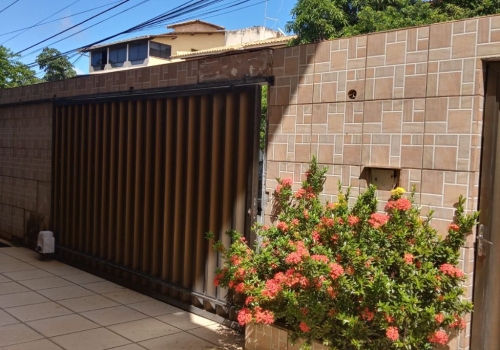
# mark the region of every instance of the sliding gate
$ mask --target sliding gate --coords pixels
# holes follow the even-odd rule
[[[192,311],[205,310],[216,316],[228,317],[228,312],[222,306],[227,291],[213,287],[214,269],[222,263],[204,236],[210,230],[229,243],[223,232],[232,228],[248,235],[256,214],[259,122],[260,118],[260,86],[248,86],[238,88],[218,88],[207,90],[174,93],[59,102],[54,108],[53,225],[61,257],[69,262],[107,276]]]

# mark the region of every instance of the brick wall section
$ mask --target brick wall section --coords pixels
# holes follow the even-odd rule
[[[23,238],[28,229],[27,222],[38,221],[39,228],[47,228],[50,224],[50,194],[51,168],[52,156],[51,152],[52,118],[52,110],[50,104],[41,104],[37,105],[2,108],[0,114],[0,236],[7,238],[17,237]]]
[[[50,228],[51,206],[52,128],[52,103],[6,106],[1,105],[30,101],[128,91],[179,86],[218,81],[238,80],[271,75],[272,53],[269,49],[237,55],[115,72],[77,77],[62,81],[33,85],[17,88],[0,90],[0,236],[11,240],[12,236],[22,238],[35,237],[40,229]]]
[[[338,180],[345,186],[352,186],[354,196],[367,186],[361,175],[365,166],[401,167],[400,185],[408,189],[414,185],[417,191],[417,204],[422,206],[424,213],[435,209],[434,226],[444,233],[453,216],[455,203],[460,193],[466,197],[468,210],[477,210],[481,140],[484,94],[484,58],[500,57],[500,16],[492,16],[361,36],[275,50],[273,66],[277,84],[269,90],[269,142],[267,158],[267,189],[271,194],[276,185],[275,177],[291,177],[297,189],[312,156],[317,156],[320,163],[329,166],[324,199],[335,200]],[[474,236],[470,235],[462,254],[461,266],[469,277],[466,283],[468,300],[472,297],[473,251]],[[470,322],[465,330],[451,342],[450,349],[469,349]],[[358,96],[353,100],[348,98],[348,90],[356,90]],[[379,191],[380,200],[386,200],[390,194]],[[270,206],[266,207],[269,221]]]

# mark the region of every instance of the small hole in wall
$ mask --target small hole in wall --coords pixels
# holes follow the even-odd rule
[[[389,191],[399,186],[400,171],[399,169],[383,168],[370,168],[372,167],[366,169],[365,178],[369,184],[376,185],[377,189],[385,191]]]
[[[348,97],[351,99],[355,99],[357,95],[357,94],[356,90],[350,90],[348,93]]]

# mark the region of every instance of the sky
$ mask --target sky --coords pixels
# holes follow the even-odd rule
[[[52,47],[64,52],[75,49],[120,32],[159,15],[187,2],[189,0],[131,0],[72,29],[71,27],[124,1],[108,0],[0,0],[0,44],[17,53],[64,30],[68,31],[22,52],[20,61],[28,64],[34,62],[36,57],[45,46]],[[219,2],[208,7],[167,21],[158,27],[120,36],[111,40],[112,41],[144,35],[167,32],[166,25],[190,19],[201,19],[224,27],[229,30],[265,25],[269,28],[285,31],[286,22],[291,20],[290,12],[296,0],[250,0],[229,9],[229,5],[238,3],[244,0],[220,0]],[[78,74],[88,74],[88,57],[77,55],[70,58]],[[19,30],[33,26],[41,21],[41,25],[25,30]],[[99,24],[95,24],[116,14],[118,15]],[[219,11],[214,13],[206,13],[215,10]],[[57,43],[66,36],[70,37]],[[204,0],[205,5],[210,0]],[[88,30],[80,31],[90,26]],[[44,75],[40,72],[39,77]]]

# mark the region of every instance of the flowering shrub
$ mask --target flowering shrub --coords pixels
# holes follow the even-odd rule
[[[224,267],[217,272],[215,284],[230,288],[229,299],[238,309],[238,321],[242,326],[251,322],[270,324],[278,321],[292,328],[292,339],[303,338],[309,343],[315,338],[334,349],[431,349],[434,345],[448,343],[448,330],[465,328],[464,314],[472,311],[472,304],[461,299],[464,273],[456,267],[465,236],[476,223],[478,214],[465,215],[464,198],[459,199],[455,222],[449,228],[447,237],[442,240],[430,224],[431,215],[422,220],[418,208],[413,205],[413,192],[407,199],[403,188],[394,189],[385,209],[385,213],[376,213],[377,201],[373,185],[360,195],[352,207],[348,207],[349,191],[342,192],[339,186],[338,202],[322,204],[318,197],[324,184],[326,168],[320,169],[314,158],[301,188],[294,194],[291,179],[279,179],[275,197],[280,213],[275,227],[256,226],[259,241],[254,252],[249,248],[245,239],[235,232],[229,232],[234,242],[227,249],[218,241],[214,246],[225,259]]]

